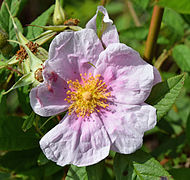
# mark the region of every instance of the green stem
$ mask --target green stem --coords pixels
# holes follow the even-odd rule
[[[107,0],[101,0],[100,4],[103,6],[105,6],[107,2]]]
[[[136,27],[140,27],[141,25],[140,21],[133,7],[133,4],[128,0],[125,1],[125,2],[131,16],[136,26]]]
[[[168,50],[163,50],[163,53],[159,56],[154,65],[158,70],[159,70],[162,65],[167,58],[171,55],[172,51],[172,49]]]
[[[152,16],[150,26],[148,35],[146,43],[144,55],[144,59],[151,63],[152,59],[154,56],[154,52],[156,45],[157,40],[160,28],[161,23],[164,10],[164,9],[156,5],[154,7]]]
[[[52,116],[46,120],[39,129],[41,130],[50,120],[56,117],[57,116]]]
[[[60,4],[62,8],[63,6],[63,0],[60,0]]]

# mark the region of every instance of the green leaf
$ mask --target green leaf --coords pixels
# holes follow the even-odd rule
[[[171,8],[180,13],[189,14],[190,14],[190,5],[189,0],[159,0],[158,4],[163,7],[167,7]]]
[[[36,148],[34,149],[27,150],[21,151],[14,151],[6,153],[5,155],[0,158],[0,164],[2,167],[7,169],[17,171],[15,172],[21,171],[32,168],[32,167],[38,163],[36,163],[38,155],[40,151],[40,149]]]
[[[85,180],[101,180],[106,179],[105,175],[108,175],[104,172],[106,171],[104,161],[102,161],[98,163],[97,164],[85,167],[79,167],[72,165],[71,165],[67,174],[66,180],[82,180],[80,179]]]
[[[158,161],[157,161],[147,153],[146,153],[141,150],[139,150],[134,153],[129,155],[117,154],[119,153],[117,153],[114,159],[114,171],[116,175],[116,180],[130,180],[134,179],[147,180],[159,180],[163,177],[164,178],[170,178],[170,176],[168,172],[162,167]]]
[[[94,165],[88,166],[87,165],[86,169],[88,177],[88,180],[102,180],[103,174],[105,170],[104,165],[104,161],[101,162]]]
[[[123,12],[123,9],[124,7],[122,2],[116,2],[112,1],[106,4],[106,8],[109,14],[118,14]]]
[[[123,38],[129,39],[133,39],[134,41],[134,39],[139,40],[145,40],[148,34],[148,28],[142,27],[131,27],[133,28],[129,28],[125,30],[120,31],[120,36]]]
[[[178,35],[183,36],[184,32],[184,22],[182,17],[177,13],[174,10],[167,8],[164,10],[163,21],[163,22],[171,28],[172,28],[173,32],[173,33],[177,33]]]
[[[44,12],[36,19],[30,24],[33,25],[38,25],[42,26],[47,24],[49,19],[52,14],[54,10],[54,5],[51,6],[51,7]],[[27,29],[27,36],[25,36],[29,39],[32,39],[40,35],[43,31],[44,30],[37,27],[31,26],[29,26],[25,29]]]
[[[25,114],[30,115],[32,111],[32,109],[30,105],[29,91],[30,91],[29,87],[27,86],[23,86],[25,87],[18,88],[17,91],[19,103],[22,110]]]
[[[8,173],[0,172],[0,179],[5,180],[10,180],[11,178],[11,174]]]
[[[49,30],[48,33],[46,33],[47,31],[46,32],[41,34],[43,36],[38,36],[40,37],[36,39],[35,42],[40,45],[44,44],[45,43],[57,35],[57,32],[55,32],[51,30]],[[38,50],[40,48],[39,46]]]
[[[7,107],[6,100],[6,96],[3,96],[3,93],[4,89],[0,94],[0,117],[5,114],[6,114]]]
[[[2,94],[6,94],[13,90],[17,88],[31,84],[35,81],[33,73],[28,73],[30,74],[23,75],[11,88],[7,91]]]
[[[190,144],[190,112],[187,120],[186,129],[186,137],[189,144]]]
[[[170,42],[168,39],[163,36],[159,36],[157,40],[157,43],[160,44],[169,44]]]
[[[181,14],[182,17],[186,23],[190,25],[190,15],[186,14]]]
[[[47,164],[49,161],[44,154],[44,153],[41,152],[39,156],[37,161],[38,163],[38,165],[41,165],[39,166]]]
[[[183,148],[185,144],[185,136],[186,135],[182,134],[176,137],[170,138],[169,136],[168,138],[166,137],[162,140],[165,142],[163,142],[156,148],[150,153],[155,157],[157,157],[163,155],[173,158],[178,156],[183,150]],[[165,123],[165,127],[167,128],[170,126],[166,124]],[[159,121],[162,122],[166,122],[164,121]]]
[[[131,0],[133,1],[139,6],[144,9],[146,9],[148,5],[150,0]]]
[[[6,0],[2,3],[0,11],[0,27],[6,31],[8,33],[10,29],[9,26],[10,26],[12,22],[11,21],[10,16],[9,14],[6,6],[5,3],[7,3],[7,4],[10,9],[11,14],[14,16],[16,16],[19,10],[19,8],[21,1],[19,0]]]
[[[86,167],[79,167],[72,165],[71,165],[68,171],[66,178],[66,180],[82,180],[80,179],[84,180],[88,180],[86,169]]]
[[[175,168],[173,168],[170,170],[169,171],[175,180],[183,180],[181,179],[185,180],[189,180],[190,174],[190,169],[188,168],[177,168],[179,169]]]
[[[12,56],[9,60],[5,61],[0,61],[0,69],[4,68],[4,67],[18,63],[20,60],[15,58],[18,58],[16,56]]]
[[[12,40],[17,40],[18,38],[16,30],[13,24],[13,22],[10,22],[9,33],[9,39]],[[23,31],[23,29],[21,24],[19,20],[15,17],[16,18],[13,18],[15,24],[18,32],[19,32],[19,36]],[[13,46],[17,46],[13,43],[12,44]]]
[[[64,169],[60,166],[56,165],[56,163],[51,161],[47,163],[44,167],[44,176],[47,177],[48,177],[62,169]]]
[[[176,45],[173,50],[172,53],[172,55],[174,59],[177,64],[181,69],[181,70],[190,72],[190,49],[185,45]]]
[[[39,145],[38,140],[36,136],[35,137],[35,132],[33,129],[29,130],[25,133],[23,132],[21,128],[23,123],[23,119],[21,117],[5,116],[1,116],[0,119],[0,150],[23,150],[32,148],[40,146]]]
[[[156,84],[153,88],[150,94],[150,95],[146,101],[149,104],[153,106],[157,109],[157,120],[159,121],[170,109],[174,103],[180,92],[183,86],[183,85],[185,78],[184,74],[182,74],[177,76],[176,76],[169,79],[163,82]]]
[[[0,12],[0,27],[6,31],[9,35],[9,39],[14,40],[16,40],[16,35],[14,27],[9,13],[5,4],[5,2],[6,2],[10,10],[10,12],[14,18],[14,20],[20,32],[23,32],[22,26],[19,20],[15,17],[19,11],[20,5],[21,5],[21,1],[19,0],[5,0],[2,4]],[[13,44],[11,44],[15,47],[17,45]]]
[[[33,122],[34,122],[36,118],[40,118],[35,116],[38,116],[33,112],[29,115],[31,116],[28,116],[26,120],[24,122],[22,126],[22,129],[24,132],[31,128],[33,126]]]
[[[99,10],[96,18],[96,21],[97,35],[100,39],[101,38],[104,28],[104,21],[103,23],[104,14],[101,12]]]

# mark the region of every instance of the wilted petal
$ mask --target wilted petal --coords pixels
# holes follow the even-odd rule
[[[94,114],[92,114],[89,120],[84,121],[80,118],[77,118],[75,115],[67,116],[56,126],[52,129],[44,136],[41,138],[40,145],[44,153],[48,159],[55,161],[58,165],[63,166],[69,164],[73,164],[79,166],[85,166],[90,165],[96,163],[100,161],[107,156],[108,156],[110,148],[110,141],[106,131],[99,118]]]
[[[106,28],[103,33],[101,39],[103,43],[106,47],[110,44],[113,43],[119,43],[119,38],[117,30],[115,26],[114,24],[113,26],[113,22],[109,17],[107,11],[103,6],[98,6],[98,8],[95,16],[86,24],[86,28],[91,29],[92,29],[96,32],[97,31],[96,24],[96,20],[98,11],[102,12],[104,15],[103,21],[106,25]]]
[[[151,89],[153,85],[154,78],[153,67],[147,63],[140,57],[139,53],[124,44],[120,43],[114,43],[110,45],[101,53],[96,65],[95,74],[101,74],[109,89],[113,97],[115,102],[130,104],[136,104],[143,103],[147,98],[150,93]]]
[[[36,113],[42,116],[51,116],[65,111],[68,107],[68,103],[64,100],[67,96],[66,93],[68,89],[68,85],[67,85],[66,81],[61,78],[49,67],[47,62],[46,62],[44,71],[43,72],[44,82],[39,85],[31,90],[30,95],[30,103],[35,113]]]
[[[131,153],[140,148],[142,144],[144,132],[148,130],[153,128],[156,124],[156,109],[153,107],[144,103],[145,104],[137,105],[127,105],[119,104],[111,105],[110,107],[110,111],[106,111],[101,113],[100,116],[112,142],[112,146],[111,149],[117,152],[127,154]]]
[[[80,31],[74,32],[63,32],[56,36],[54,40],[52,42],[50,46],[48,63],[51,67],[59,76],[67,81],[68,80],[73,80],[78,79],[80,78],[79,74],[81,73],[88,72],[89,69],[94,68],[91,64],[95,64],[99,56],[99,55],[103,49],[102,45],[96,34],[93,30],[89,29],[85,29]]]

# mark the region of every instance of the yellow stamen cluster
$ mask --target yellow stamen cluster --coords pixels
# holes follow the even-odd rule
[[[101,75],[97,74],[94,78],[90,72],[88,76],[85,72],[84,76],[80,73],[81,79],[81,83],[77,80],[73,81],[71,80],[67,82],[69,86],[70,90],[67,91],[67,95],[66,101],[71,104],[69,108],[69,115],[73,112],[77,113],[78,118],[79,116],[84,117],[88,116],[95,111],[98,112],[100,108],[105,108],[109,106],[107,103],[107,98],[112,95],[108,92],[107,87],[107,85],[103,81],[99,79]]]

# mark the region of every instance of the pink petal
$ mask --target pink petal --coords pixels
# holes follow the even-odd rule
[[[108,86],[109,91],[110,90],[115,102],[129,104],[137,104],[142,103],[146,100],[150,93],[151,89],[153,85],[154,78],[153,67],[147,63],[140,57],[139,53],[124,44],[120,43],[113,43],[108,46],[100,55],[96,65],[95,64],[96,68],[94,74],[101,74],[105,81]]]
[[[103,49],[102,45],[96,34],[93,30],[89,29],[85,29],[80,31],[74,32],[63,32],[56,36],[55,38],[52,42],[50,46],[48,63],[51,67],[59,76],[67,81],[68,80],[73,80],[78,79],[80,78],[79,73],[83,73],[85,72],[87,73],[90,69],[95,68],[90,64],[95,64],[99,56],[99,55]]]
[[[96,33],[96,19],[98,11],[102,12],[104,15],[103,21],[106,25],[106,28],[103,33],[101,39],[103,43],[106,47],[110,44],[113,43],[119,43],[119,38],[117,30],[115,26],[114,24],[113,26],[113,21],[110,19],[109,18],[107,11],[103,6],[98,6],[98,8],[95,16],[86,24],[86,28],[91,29],[93,29]]]
[[[77,118],[75,115],[67,116],[56,126],[43,136],[40,142],[40,145],[43,151],[47,158],[51,160],[56,162],[59,166],[64,166],[68,164],[73,164],[79,166],[87,166],[98,162],[105,158],[109,154],[110,146],[110,141],[108,137],[107,133],[99,118],[94,114],[92,114],[89,120],[84,121],[80,118]]]
[[[143,136],[145,131],[152,129],[156,124],[156,109],[153,107],[144,103],[145,104],[137,105],[125,105],[121,104],[111,105],[110,107],[110,111],[106,111],[101,113],[100,115],[100,119],[102,120],[112,142],[112,144],[111,149],[117,152],[127,154],[131,153],[135,151],[141,147],[143,140]]]
[[[158,83],[162,81],[159,71],[154,67],[154,79],[153,86]]]
[[[39,85],[31,90],[30,95],[30,103],[32,107],[35,112],[36,113],[42,116],[51,116],[65,111],[68,107],[68,103],[64,100],[67,96],[66,93],[68,89],[68,87],[67,83],[54,72],[48,65],[47,60],[45,64],[45,68],[43,71],[44,78],[44,82]]]

